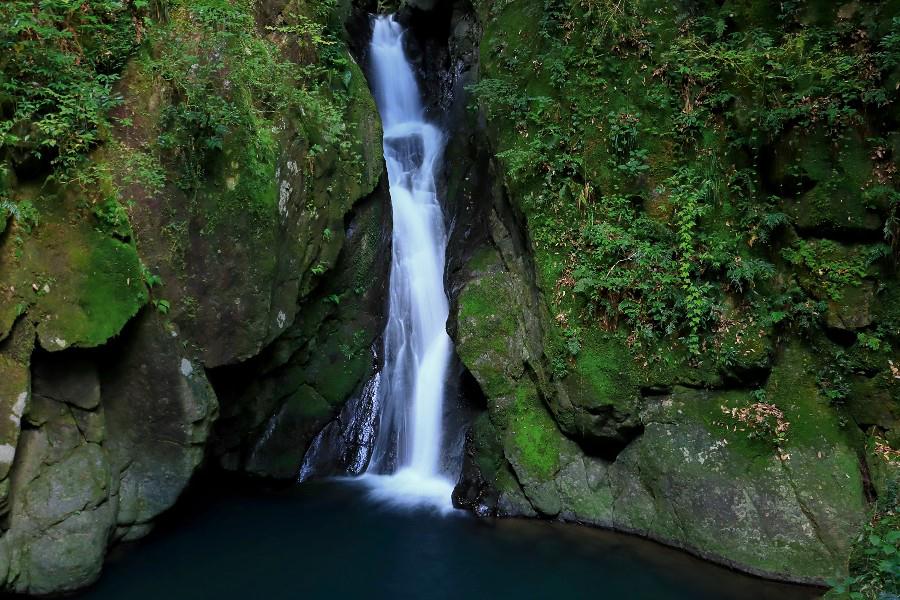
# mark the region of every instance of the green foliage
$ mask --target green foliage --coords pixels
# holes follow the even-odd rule
[[[153,299],[152,303],[159,313],[163,315],[167,315],[171,309],[171,305],[169,301],[164,299]]]
[[[855,543],[851,558],[851,575],[841,580],[830,582],[833,587],[826,596],[829,600],[883,600],[897,597],[900,593],[900,503],[898,503],[898,480],[891,480],[884,494],[879,499],[871,520],[866,526]]]
[[[9,0],[0,4],[0,115],[0,156],[14,156],[16,160],[34,159],[48,161],[63,173],[77,164],[84,153],[98,143],[110,109],[120,101],[113,91],[116,76],[141,40],[146,2],[115,0],[94,0],[90,2],[73,2],[65,0]]]
[[[64,0],[13,0],[0,4],[0,198],[7,199],[6,187],[18,176],[52,178],[91,187],[102,180],[110,197],[120,193],[133,183],[152,194],[160,193],[169,177],[192,197],[191,209],[201,205],[194,200],[223,169],[240,170],[240,176],[229,179],[227,197],[204,217],[204,233],[229,211],[258,217],[271,215],[275,196],[272,190],[279,135],[290,123],[314,150],[337,149],[340,159],[357,160],[352,151],[354,138],[345,118],[350,104],[349,89],[353,68],[344,46],[326,25],[336,4],[330,0],[308,6],[296,2],[285,7],[276,26],[262,32],[257,25],[257,1],[171,0],[151,4],[144,0],[103,0],[81,3]],[[114,88],[127,61],[136,60],[133,93],[151,99],[152,108],[129,117],[110,118],[110,111],[123,101]],[[158,138],[138,148],[112,138],[113,128],[158,132]],[[104,203],[95,211],[100,227],[128,237],[112,204]],[[112,171],[100,174],[95,167],[103,161],[83,162],[87,153],[106,143],[111,149],[103,155]],[[313,170],[315,151],[310,151],[308,170]]]
[[[114,159],[119,159],[122,163],[116,165],[123,184],[139,184],[151,194],[160,193],[166,182],[166,173],[158,158],[150,150],[142,149],[127,148],[117,142],[111,142]]]
[[[269,29],[283,41],[294,40],[304,61],[298,64],[283,57],[281,50],[273,40],[259,35],[255,22],[253,1],[205,0],[201,2],[172,2],[168,26],[152,30],[149,37],[156,51],[146,58],[148,71],[168,86],[173,96],[161,115],[162,132],[158,141],[169,163],[177,167],[176,183],[186,191],[195,191],[202,185],[228,143],[243,149],[246,161],[272,162],[276,141],[271,133],[284,125],[277,121],[284,115],[299,111],[310,138],[319,144],[336,145],[348,154],[350,146],[349,132],[343,118],[348,97],[331,84],[331,77],[347,75],[347,58],[335,46],[335,39],[322,25],[299,13],[291,13],[294,24]],[[252,171],[252,163],[243,167]]]
[[[26,200],[15,202],[4,199],[0,199],[0,217],[4,226],[5,226],[7,218],[12,217],[26,233],[30,231],[40,223],[40,215],[33,203]]]
[[[674,222],[662,225],[638,210],[628,198],[617,196],[600,198],[598,208],[607,215],[605,220],[587,227],[582,233],[581,242],[585,250],[576,260],[572,273],[575,292],[583,295],[591,305],[608,313],[619,312],[634,326],[651,336],[654,331],[673,335],[686,329],[688,347],[694,353],[699,353],[699,332],[713,317],[719,303],[712,287],[701,279],[702,272],[720,259],[705,251],[702,244],[704,235],[698,230],[699,221],[712,206],[712,185],[688,167],[679,170],[656,189],[655,195],[666,198],[674,210]],[[756,273],[745,272],[746,282],[752,283]],[[766,270],[757,266],[760,273]]]
[[[115,198],[109,198],[104,202],[93,207],[93,213],[99,223],[98,230],[111,234],[122,239],[128,239],[130,236],[130,224],[128,214]]]
[[[854,249],[849,251],[831,240],[800,240],[782,251],[783,258],[790,263],[805,270],[812,278],[811,286],[820,292],[821,296],[834,300],[841,300],[842,290],[847,287],[859,287],[874,263],[890,254],[889,249],[883,245],[877,245],[862,251]]]
[[[628,343],[639,351],[681,344],[693,363],[727,364],[740,351],[724,340],[731,330],[760,330],[816,327],[831,300],[877,273],[890,249],[880,244],[847,248],[832,241],[798,239],[789,208],[807,184],[821,184],[819,201],[838,202],[836,190],[862,190],[867,207],[886,207],[885,236],[897,248],[896,169],[889,166],[889,145],[875,135],[867,139],[852,169],[834,166],[835,157],[869,124],[870,117],[891,108],[897,100],[892,73],[899,37],[897,19],[861,8],[853,16],[810,21],[798,5],[783,2],[761,15],[752,4],[700,2],[691,12],[680,6],[597,0],[546,0],[522,5],[485,1],[489,23],[482,51],[483,79],[469,89],[494,130],[499,158],[511,193],[525,216],[554,313],[566,312],[579,324],[625,330]],[[781,149],[815,134],[833,148]],[[553,369],[564,372],[562,360]]]
[[[148,288],[152,289],[163,284],[162,278],[158,275],[153,273],[145,264],[141,263],[140,267],[142,279]]]
[[[708,17],[699,17],[692,23],[688,34],[677,38],[661,59],[677,62],[677,66],[666,73],[673,83],[688,83],[688,101],[698,123],[708,123],[721,108],[728,106],[739,96],[752,107],[749,118],[759,126],[746,137],[736,138],[735,142],[757,147],[766,140],[760,135],[771,136],[792,125],[809,127],[822,123],[835,135],[845,128],[862,122],[861,105],[882,106],[889,100],[881,87],[876,64],[880,56],[873,48],[866,52],[845,52],[847,32],[840,29],[829,30],[810,27],[781,34],[767,29],[752,29],[723,36],[720,23]]]
[[[820,370],[817,376],[817,383],[820,393],[833,405],[842,405],[850,395],[851,389],[851,385],[846,372],[846,365],[840,362],[826,366]]]

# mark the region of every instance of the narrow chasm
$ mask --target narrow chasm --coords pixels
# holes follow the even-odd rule
[[[473,236],[475,202],[470,191],[461,189],[460,182],[470,182],[477,151],[465,115],[467,77],[472,67],[474,40],[461,35],[473,21],[470,5],[441,3],[431,8],[408,4],[392,17],[375,17],[359,9],[346,28],[358,34],[353,46],[357,60],[367,73],[382,115],[387,163],[392,190],[409,188],[413,203],[407,207],[403,196],[394,197],[395,252],[408,253],[405,232],[429,227],[409,220],[424,202],[434,202],[441,225],[435,231],[441,263],[437,267],[436,282],[447,289],[448,275]],[[395,473],[398,482],[409,473],[427,473],[431,468],[444,479],[448,490],[459,476],[465,432],[473,417],[472,381],[452,349],[432,376],[422,371],[434,346],[406,365],[406,352],[416,353],[417,331],[432,327],[425,321],[419,322],[418,312],[446,301],[447,291],[436,291],[436,297],[417,307],[428,288],[420,274],[428,271],[426,262],[409,272],[407,264],[414,259],[401,255],[392,261],[390,293],[384,300],[390,317],[383,337],[372,346],[373,362],[379,366],[334,419],[316,437],[305,456],[299,479],[304,480],[334,473],[374,476]],[[432,403],[421,395],[430,387],[442,398],[433,426],[421,420],[425,414],[417,402]],[[438,337],[447,338],[445,315],[433,323]],[[424,444],[436,444],[435,458],[425,460]],[[394,405],[403,398],[416,399],[411,409]],[[388,63],[393,82],[379,81]],[[419,440],[421,427],[438,427]],[[411,184],[398,173],[413,173]],[[450,503],[449,491],[444,491],[444,502]],[[396,53],[401,53],[408,64],[404,66]],[[416,237],[415,244],[428,243]],[[403,280],[410,276],[410,288]]]

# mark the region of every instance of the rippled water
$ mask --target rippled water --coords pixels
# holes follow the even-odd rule
[[[773,583],[742,575],[638,538],[570,525],[524,520],[482,521],[463,513],[441,518],[425,510],[398,511],[366,499],[365,490],[355,483],[318,482],[279,493],[263,493],[205,484],[203,494],[193,493],[154,535],[113,555],[98,585],[79,597],[92,600],[119,599],[190,600],[216,599],[421,598],[437,599],[500,598],[671,599],[797,600],[817,597],[816,590]]]

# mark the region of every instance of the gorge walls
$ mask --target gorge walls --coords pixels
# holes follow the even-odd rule
[[[858,534],[896,528],[900,423],[900,285],[897,278],[897,83],[900,76],[898,2],[706,2],[516,1],[417,2],[391,7],[406,26],[428,119],[449,131],[440,185],[449,229],[446,282],[451,306],[447,328],[456,346],[447,416],[467,432],[455,503],[480,515],[553,518],[634,532],[756,574],[817,583],[858,571],[866,540]],[[366,384],[380,367],[392,230],[377,111],[364,76],[369,13],[385,6],[331,2],[96,2],[95,13],[24,11],[3,5],[3,45],[20,49],[5,65],[16,101],[0,98],[0,413],[0,581],[4,590],[41,594],[77,589],[96,579],[110,545],[144,536],[201,467],[293,482],[315,437],[349,440]],[[39,28],[81,31],[81,47],[28,34]],[[322,459],[341,473],[355,457],[349,453]],[[62,101],[40,97],[52,82]],[[41,66],[56,59],[53,81]]]

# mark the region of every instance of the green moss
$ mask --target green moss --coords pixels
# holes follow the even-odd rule
[[[468,270],[476,275],[484,275],[497,270],[500,265],[496,251],[490,247],[481,247],[475,251],[466,264]]]
[[[746,469],[748,476],[764,476],[778,458],[778,443],[767,431],[756,428],[746,421],[732,415],[732,410],[745,410],[757,401],[746,390],[703,392],[677,387],[673,393],[673,401],[693,419],[702,424],[716,438],[725,440],[728,450],[742,461],[742,468]]]
[[[75,181],[64,187],[45,186],[43,195],[33,197],[27,188],[18,189],[19,198],[31,198],[42,214],[40,224],[29,232],[21,231],[14,248],[6,249],[10,267],[0,274],[0,278],[16,314],[27,313],[29,319],[36,324],[41,346],[52,351],[74,346],[91,347],[101,345],[117,334],[148,300],[137,251],[130,241],[131,232],[127,222],[117,218],[114,226],[97,221],[95,210],[111,202],[102,181],[91,180],[85,187]],[[122,217],[120,210],[114,203],[116,217]]]
[[[148,300],[148,293],[143,281],[138,255],[133,245],[120,242],[114,238],[97,236],[92,245],[92,249],[84,263],[75,265],[76,269],[86,275],[75,292],[78,299],[75,303],[82,314],[85,325],[83,332],[79,332],[73,322],[71,326],[79,345],[88,346],[100,345],[118,333],[124,325]],[[61,320],[68,321],[67,310],[60,305],[57,314]]]
[[[766,395],[769,401],[783,410],[787,421],[791,423],[787,437],[788,441],[787,448],[794,446],[821,447],[845,444],[859,440],[854,436],[854,430],[842,425],[838,414],[820,394],[816,379],[816,374],[825,357],[815,355],[795,342],[785,349],[768,382],[766,389]],[[854,458],[849,470],[859,473]]]
[[[514,349],[521,333],[516,317],[517,307],[521,306],[522,299],[516,297],[515,276],[501,269],[498,256],[492,251],[492,260],[485,254],[478,255],[479,261],[478,272],[483,274],[470,280],[459,294],[458,331],[457,351],[464,362],[477,378],[484,392],[491,397],[503,396],[511,392],[515,379],[521,374],[522,366]]]
[[[575,359],[574,375],[585,389],[584,401],[578,404],[588,407],[611,404],[615,406],[630,407],[638,393],[634,372],[636,367],[634,359],[624,346],[614,336],[603,336],[593,332],[582,337],[582,345]]]
[[[459,315],[460,320],[465,321],[471,320],[477,323],[484,333],[486,338],[494,344],[493,349],[501,352],[505,347],[505,339],[515,332],[516,326],[512,312],[504,301],[512,300],[504,292],[507,288],[505,278],[508,276],[504,273],[496,273],[476,279],[469,283],[460,295],[459,304],[460,308]]]
[[[493,483],[497,481],[506,464],[498,432],[491,422],[490,417],[486,412],[476,418],[471,427],[471,434],[474,445],[476,463],[483,478],[486,482]]]
[[[840,301],[842,297],[842,290],[848,287],[860,287],[875,263],[889,254],[889,249],[883,244],[865,245],[847,245],[827,239],[811,240],[800,239],[782,251],[782,255],[788,262],[797,267],[802,285],[818,298]]]
[[[549,480],[557,473],[560,463],[559,449],[561,436],[552,418],[540,401],[534,388],[527,384],[521,384],[516,390],[511,405],[506,414],[507,419],[505,445],[507,454],[517,471],[522,470],[519,475],[520,479],[524,477],[541,481]]]
[[[867,189],[874,185],[873,163],[870,157],[872,150],[860,134],[852,131],[836,144],[830,141],[823,132],[790,135],[778,153],[778,166],[775,176],[787,198],[783,202],[786,211],[803,230],[850,231],[856,230],[879,231],[883,224],[882,212],[886,209]],[[791,199],[792,185],[799,185],[800,181],[814,187],[795,199]]]
[[[294,415],[297,419],[305,421],[319,421],[330,418],[333,415],[334,407],[314,389],[304,385],[284,402],[289,407],[285,409]],[[290,458],[294,461],[294,456]]]

